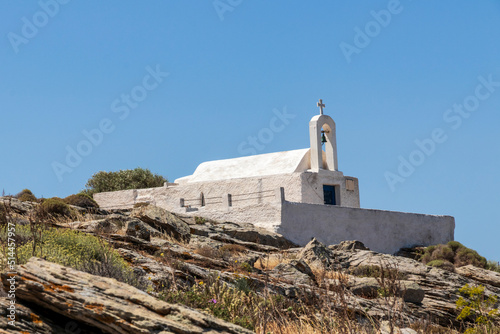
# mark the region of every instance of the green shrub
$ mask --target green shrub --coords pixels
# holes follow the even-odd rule
[[[487,262],[486,269],[493,271],[498,272],[500,273],[500,262],[488,261]]]
[[[447,261],[451,263],[455,262],[454,261],[455,254],[451,247],[447,245],[438,245],[432,254],[431,259],[431,261],[436,260],[442,260]]]
[[[21,195],[26,194],[30,195],[34,196],[34,195],[31,190],[27,189],[23,189],[22,191],[15,195],[17,196],[14,197],[19,198]]]
[[[455,272],[455,266],[450,262],[446,260],[434,260],[427,263],[428,267],[429,266],[435,267],[452,272]]]
[[[448,246],[453,250],[451,251],[455,252],[460,248],[464,248],[465,246],[459,242],[457,241],[451,241],[447,243],[447,247]]]
[[[204,310],[214,316],[252,330],[268,326],[271,319],[281,322],[284,328],[293,321],[297,321],[314,324],[318,333],[332,333],[331,328],[324,319],[318,320],[318,315],[312,307],[299,298],[295,299],[288,299],[281,295],[269,294],[264,295],[257,293],[247,279],[238,277],[229,284],[224,282],[215,274],[211,274],[206,281],[199,281],[192,286],[181,289],[165,289],[159,293],[161,299],[171,303],[181,304],[190,307]],[[285,333],[293,333],[288,329]],[[283,332],[281,331],[274,331],[274,333]]]
[[[203,217],[195,216],[194,219],[195,219],[195,223],[198,224],[203,224],[207,222],[207,220]]]
[[[26,202],[37,202],[37,199],[32,192],[28,189],[23,189],[22,191],[15,195],[15,199],[16,198],[21,201]]]
[[[204,310],[217,317],[249,329],[254,329],[257,322],[257,317],[258,309],[264,307],[264,299],[253,292],[244,292],[243,289],[233,288],[218,279],[211,278],[209,283],[201,281],[186,290],[165,290],[160,294],[160,298],[170,303],[179,303],[187,306]]]
[[[164,177],[157,174],[154,174],[148,169],[137,168],[132,170],[121,170],[117,172],[109,172],[101,171],[93,175],[86,183],[84,192],[89,195],[92,195],[96,193],[122,190],[133,189],[150,188],[163,186],[164,182],[168,182]]]
[[[455,256],[455,266],[459,267],[471,264],[477,267],[484,268],[486,267],[487,262],[486,258],[485,258],[481,256],[474,250],[464,247],[462,248],[457,250],[457,252]]]
[[[78,194],[71,195],[63,199],[65,203],[80,207],[89,209],[90,208],[99,208],[99,206],[95,200],[87,194],[80,193]]]
[[[498,302],[498,297],[494,295],[486,296],[484,286],[481,285],[477,286],[470,286],[467,284],[459,290],[461,297],[456,302],[456,306],[459,313],[457,320],[472,320],[475,324],[482,325],[488,325],[492,326],[500,318],[500,313],[498,309],[493,307]]]
[[[36,202],[38,201],[36,197],[33,195],[28,193],[24,193],[17,197],[18,199],[19,200],[23,202]]]
[[[21,245],[16,250],[19,257],[19,264],[24,264],[33,256],[42,257],[49,261],[93,274],[106,277],[111,277],[123,282],[136,285],[137,281],[130,266],[121,257],[118,252],[101,239],[97,237],[81,232],[73,230],[56,228],[50,228],[41,231],[41,236],[42,244],[33,250],[33,239]],[[25,235],[30,235],[29,226],[18,226],[16,232]]]
[[[444,266],[444,269],[450,269],[450,264],[455,267],[459,267],[471,264],[478,267],[483,268],[487,268],[487,260],[481,256],[474,250],[468,248],[456,241],[450,241],[445,245],[443,244],[430,246],[424,249],[424,251],[420,259],[425,264],[440,267]]]
[[[47,199],[40,205],[40,209],[45,213],[53,215],[66,216],[70,217],[74,215],[74,211],[62,200],[60,198],[54,197],[52,198]]]

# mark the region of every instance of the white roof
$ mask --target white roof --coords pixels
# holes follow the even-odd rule
[[[310,149],[302,149],[297,150],[257,155],[230,159],[220,160],[205,162],[199,165],[196,169],[193,175],[180,178],[174,181],[175,183],[198,182],[214,181],[241,178],[256,177],[283,174],[287,174],[304,171],[310,168]]]

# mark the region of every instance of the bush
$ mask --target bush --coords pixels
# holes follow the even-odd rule
[[[84,192],[91,196],[96,193],[122,190],[133,189],[150,188],[163,186],[164,182],[167,182],[166,178],[157,174],[154,174],[148,169],[137,168],[132,170],[121,170],[117,172],[109,172],[101,171],[93,175],[86,183]]]
[[[207,220],[205,218],[197,216],[195,216],[194,219],[195,219],[195,223],[198,224],[203,224],[207,222]]]
[[[19,200],[23,202],[36,202],[38,201],[36,197],[33,195],[28,193],[24,193],[17,197],[18,199]]]
[[[18,198],[22,195],[24,194],[28,194],[34,196],[34,194],[30,191],[32,190],[27,189],[23,189],[22,191],[18,193],[15,197]]]
[[[185,305],[189,307],[201,309],[217,317],[249,329],[255,329],[258,319],[257,313],[260,308],[266,308],[265,300],[255,293],[250,291],[246,292],[243,289],[233,288],[221,281],[219,277],[216,279],[210,277],[208,282],[201,281],[189,288],[183,290],[164,290],[160,295],[160,299],[164,300],[170,303],[177,303]],[[244,284],[235,282],[234,285]]]
[[[488,261],[486,267],[486,269],[493,271],[499,272],[500,274],[500,262]]]
[[[32,192],[28,189],[24,189],[14,197],[21,201],[26,202],[37,202],[37,199]]]
[[[476,251],[468,248],[463,247],[463,248],[457,250],[457,252],[455,258],[455,266],[459,267],[471,264],[477,267],[484,268],[486,268],[487,260],[483,257],[479,255]]]
[[[46,199],[40,206],[41,211],[48,214],[61,216],[65,216],[70,217],[74,215],[74,211],[62,200],[60,198],[54,197],[52,198]]]
[[[455,266],[450,262],[446,260],[434,260],[427,263],[428,267],[429,266],[435,267],[452,272],[455,272]]]
[[[424,252],[420,260],[425,264],[440,267],[445,266],[441,269],[449,270],[451,265],[455,267],[459,267],[471,264],[472,265],[482,268],[487,268],[487,260],[481,256],[474,250],[468,248],[456,241],[450,241],[445,245],[443,244],[430,246],[424,249]]]
[[[499,319],[500,313],[498,309],[494,307],[498,300],[498,296],[492,295],[486,296],[484,286],[481,285],[477,286],[470,286],[467,284],[459,290],[461,297],[456,302],[456,306],[459,313],[457,320],[472,320],[475,324],[490,327]],[[472,330],[468,332],[474,332]]]
[[[112,248],[105,242],[97,237],[77,231],[67,229],[51,228],[41,231],[42,246],[33,247],[33,239],[17,248],[17,253],[19,257],[19,264],[24,264],[33,256],[42,257],[49,261],[93,274],[108,277],[114,278],[120,281],[135,285],[136,281],[131,268],[121,257],[116,250]],[[24,226],[17,229],[24,229],[27,231],[15,231],[18,233],[23,233],[29,235],[29,226]]]
[[[65,203],[83,208],[99,208],[99,206],[95,200],[87,194],[79,193],[80,194],[71,195],[63,199]]]

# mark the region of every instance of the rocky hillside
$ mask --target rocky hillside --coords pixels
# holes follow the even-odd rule
[[[92,266],[63,265],[50,262],[57,258],[48,248],[52,239],[40,242],[38,257],[26,257],[25,264],[16,267],[16,322],[9,324],[9,299],[6,293],[0,299],[1,308],[0,333],[252,333],[308,333],[318,332],[377,333],[445,333],[464,330],[475,314],[459,322],[456,302],[461,296],[460,289],[465,286],[484,286],[484,296],[500,297],[500,274],[468,265],[453,272],[427,266],[408,257],[387,255],[370,251],[359,241],[346,241],[338,245],[324,245],[313,238],[306,247],[299,247],[279,235],[247,225],[210,221],[197,217],[175,215],[153,205],[143,205],[131,210],[106,211],[73,207],[79,214],[71,217],[37,217],[38,204],[5,198],[3,224],[11,222],[20,230],[22,226],[44,225],[39,231],[69,231],[78,236],[96,235],[103,247],[109,247],[125,261],[124,274],[109,266],[109,255]],[[5,293],[11,289],[9,270],[5,269],[1,276]],[[29,236],[17,237],[18,246],[28,242]],[[499,306],[495,301],[490,309]]]

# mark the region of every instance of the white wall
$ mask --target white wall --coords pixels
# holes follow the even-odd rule
[[[327,245],[335,244],[347,240],[359,240],[372,250],[384,253],[393,254],[403,247],[408,247],[418,245],[430,245],[449,242],[454,239],[454,232],[455,222],[453,217],[447,216],[438,216],[355,208],[309,204],[285,202],[282,208],[281,224],[277,232],[299,245],[305,245],[314,237]]]
[[[224,184],[224,182],[217,182],[189,187],[164,187],[110,192],[94,194],[94,198],[102,209],[110,209],[131,208],[135,203],[148,202],[174,213],[185,214],[202,217],[219,221],[227,221],[239,223],[249,223],[275,231],[281,222],[281,199],[278,193],[279,187],[271,191],[266,191],[260,195],[255,192],[263,182],[247,182],[245,187],[234,188],[232,184]],[[197,204],[188,209],[180,206],[180,198],[196,198],[202,189],[204,191],[206,206],[202,207]],[[229,207],[224,203],[222,196],[213,199],[215,190],[219,192],[230,191],[234,194],[242,194],[246,191],[251,193],[244,196],[237,196],[233,198],[233,206]],[[220,202],[215,204],[209,203]]]
[[[314,172],[305,172],[301,174],[302,190],[302,201],[296,201],[290,198],[286,197],[287,201],[315,204],[324,204],[323,185],[334,185],[338,187],[339,192],[337,198],[338,201],[340,195],[340,206],[359,208],[360,206],[360,200],[358,180],[357,178],[349,177],[345,177],[342,172],[334,171],[320,170],[318,173]],[[352,191],[346,189],[346,179],[348,178],[354,181],[355,189],[356,190]]]
[[[170,211],[177,211],[180,207],[180,198],[185,198],[185,204],[194,207],[200,207],[199,197],[203,191],[207,208],[223,210],[227,205],[223,202],[223,196],[231,193],[233,201],[233,207],[245,207],[270,203],[275,203],[275,192],[281,187],[285,187],[285,195],[288,200],[296,202],[302,202],[301,173],[294,173],[256,178],[246,178],[217,181],[188,183],[176,186],[109,192],[95,194],[94,198],[103,209],[111,209],[131,206],[138,202],[149,202]]]
[[[112,192],[95,194],[94,198],[103,209],[132,207],[137,202],[149,202],[172,212],[193,215],[221,221],[229,221],[237,223],[250,223],[281,234],[297,244],[305,245],[314,237],[326,244],[336,244],[345,240],[359,240],[372,250],[385,253],[394,253],[402,247],[446,243],[454,238],[454,218],[447,216],[436,216],[366,209],[359,209],[359,196],[358,183],[355,177],[355,191],[346,191],[345,178],[341,172],[322,171],[318,173],[304,172],[257,178],[247,178],[219,181],[190,183],[174,186]],[[338,185],[341,196],[341,206],[323,205],[323,184]],[[276,194],[280,187],[284,188],[286,202],[282,203],[282,198]],[[185,205],[191,205],[189,211],[180,205],[180,198],[185,198]],[[206,205],[201,208],[199,198],[203,191]],[[227,203],[227,194],[232,194],[233,200],[231,208]]]

